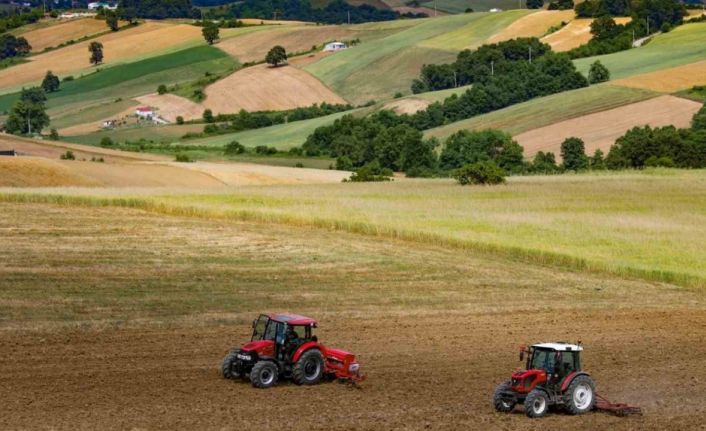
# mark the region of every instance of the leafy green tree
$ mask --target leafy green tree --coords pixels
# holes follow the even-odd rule
[[[220,31],[218,26],[214,23],[210,21],[206,21],[202,29],[202,35],[209,45],[213,45],[219,38],[219,33]]]
[[[23,89],[20,94],[20,99],[13,106],[10,111],[4,127],[9,133],[16,134],[40,133],[43,128],[49,125],[50,121],[49,117],[46,113],[45,103],[47,99],[44,90],[40,87],[34,87],[27,89]]]
[[[287,56],[285,48],[279,45],[277,45],[270,49],[266,56],[265,61],[274,67],[276,67],[280,64],[287,61]]]
[[[521,172],[524,168],[523,149],[517,142],[513,140],[511,135],[499,130],[488,129],[479,131],[462,130],[448,138],[440,157],[440,167],[445,170],[450,170],[481,161],[492,161],[508,172]]]
[[[45,92],[49,93],[58,91],[60,87],[60,82],[59,78],[50,71],[48,71],[45,76],[41,85]]]
[[[527,0],[526,3],[528,9],[538,9],[542,8],[544,4],[544,0]]]
[[[604,15],[593,20],[590,26],[591,32],[593,36],[596,40],[604,40],[612,38],[616,36],[620,29],[614,19],[609,15]]]
[[[602,150],[596,149],[593,156],[589,160],[590,170],[603,170],[607,167],[604,158],[604,154]]]
[[[608,69],[597,59],[595,62],[591,64],[588,75],[588,81],[590,84],[594,84],[608,81],[610,78],[610,73]]]
[[[224,149],[224,154],[227,155],[236,155],[245,153],[246,150],[244,146],[237,141],[232,141],[226,145]]]
[[[492,161],[482,161],[471,164],[468,164],[458,169],[454,172],[453,176],[460,185],[478,184],[491,185],[501,184],[505,182],[505,172]]]
[[[56,141],[60,139],[60,137],[58,131],[57,132],[56,128],[52,128],[50,131],[49,139]]]
[[[103,47],[102,43],[97,41],[92,41],[89,45],[88,49],[91,54],[89,62],[94,65],[98,65],[98,64],[102,63],[104,56],[103,51]]]
[[[176,119],[176,124],[181,125],[185,124],[184,123],[184,119],[183,116],[177,116]]]
[[[161,83],[158,87],[157,91],[159,95],[167,94],[168,90],[166,86],[167,85],[162,84]]]
[[[691,123],[692,129],[697,130],[701,130],[706,131],[706,102],[700,109],[693,117]]]
[[[215,120],[211,109],[205,109],[203,113],[203,118],[205,122],[209,123],[213,123]]]
[[[105,20],[107,25],[110,29],[110,30],[114,32],[118,31],[119,27],[119,17],[117,13],[109,10],[105,11]]]
[[[563,167],[568,170],[572,170],[576,171],[586,169],[588,168],[588,158],[585,152],[585,146],[583,141],[580,138],[572,137],[563,141],[561,145],[561,156],[563,160]]]
[[[539,151],[535,156],[532,163],[532,171],[536,173],[549,174],[558,173],[560,169],[556,162],[555,153]]]

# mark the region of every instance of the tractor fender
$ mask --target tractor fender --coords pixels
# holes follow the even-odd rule
[[[313,348],[317,349],[321,351],[321,346],[317,342],[313,341],[308,341],[297,348],[297,349],[292,356],[292,363],[296,363],[304,352]]]
[[[564,392],[575,378],[582,375],[590,377],[590,374],[586,372],[582,371],[574,371],[565,377],[561,385],[561,392]]]

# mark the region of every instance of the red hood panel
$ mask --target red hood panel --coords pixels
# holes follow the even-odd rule
[[[260,353],[264,350],[268,350],[274,348],[274,342],[271,340],[262,340],[258,341],[252,341],[244,344],[240,347],[244,351],[255,351]]]

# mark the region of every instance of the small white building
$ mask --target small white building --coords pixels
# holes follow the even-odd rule
[[[135,111],[135,115],[139,118],[144,119],[152,119],[155,115],[153,110],[151,107],[143,106],[139,106],[141,107],[137,107]]]
[[[345,43],[341,42],[334,41],[326,44],[323,50],[325,51],[332,52],[343,50],[348,48],[348,47]]]
[[[498,8],[492,8],[488,11],[492,13],[502,12],[502,9]]]
[[[92,2],[88,3],[88,9],[91,10],[96,10],[102,7],[104,9],[113,10],[117,9],[117,4],[111,4],[104,2]]]

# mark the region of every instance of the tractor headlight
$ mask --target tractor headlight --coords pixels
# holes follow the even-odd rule
[[[235,356],[239,359],[246,361],[251,361],[252,359],[253,358],[249,355],[243,354],[238,354]]]
[[[354,363],[349,366],[349,370],[347,370],[351,373],[357,373],[359,370],[360,366],[358,363]]]

